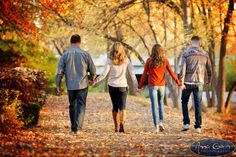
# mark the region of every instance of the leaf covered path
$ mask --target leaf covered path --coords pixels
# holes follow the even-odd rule
[[[187,132],[179,132],[182,125],[182,115],[180,110],[165,106],[165,131],[157,134],[152,131],[154,130],[149,99],[129,96],[127,102],[127,115],[125,127],[126,134],[114,133],[113,122],[111,112],[111,102],[108,94],[96,93],[89,93],[87,101],[87,106],[83,131],[77,135],[70,133],[70,124],[68,114],[68,101],[66,95],[58,97],[56,96],[50,96],[40,112],[40,118],[38,126],[30,129],[16,131],[11,134],[0,134],[0,156],[73,156],[193,156],[194,154],[190,151],[189,147],[193,142],[203,138],[214,137],[225,138],[234,142],[234,138],[236,133],[235,128],[235,122],[226,118],[221,119],[220,116],[210,111],[203,113],[203,133],[199,134],[194,133],[193,124],[194,119],[193,112],[190,113],[192,122],[191,129]]]

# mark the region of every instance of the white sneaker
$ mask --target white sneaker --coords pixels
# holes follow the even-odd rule
[[[201,128],[196,128],[195,131],[197,133],[201,133]]]
[[[159,125],[159,129],[161,132],[165,130],[164,126],[162,122],[160,122]]]
[[[155,129],[155,133],[159,133],[160,131],[158,126],[156,126]]]
[[[185,126],[184,124],[182,128],[181,131],[185,131],[189,130],[189,124],[185,124]]]

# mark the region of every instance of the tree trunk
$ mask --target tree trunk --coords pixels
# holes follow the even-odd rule
[[[189,13],[188,9],[189,11],[189,7],[187,1],[188,0],[182,0],[180,1],[181,3],[181,7],[183,12],[182,17],[183,24],[185,36],[191,33],[191,27],[190,27],[191,25],[191,23],[190,25],[188,19],[189,17]]]
[[[232,98],[233,94],[236,89],[236,82],[234,82],[230,90],[229,89],[229,93],[225,104],[226,113],[228,113],[230,108],[230,104],[229,106],[230,102],[231,98]]]
[[[179,101],[177,91],[175,89],[175,84],[174,83],[176,82],[171,81],[171,76],[168,74],[166,74],[165,79],[166,77],[166,82],[168,83],[166,83],[169,90],[170,91],[171,99],[173,103],[173,107],[178,108],[179,108],[180,104],[179,106]]]
[[[129,94],[132,95],[137,95],[136,89],[133,82],[132,81],[131,77],[127,71],[126,78],[127,76],[127,81],[129,88]],[[130,61],[131,62],[132,62],[130,57],[128,54],[128,57]]]
[[[229,4],[228,9],[226,16],[224,20],[224,27],[222,33],[221,43],[220,54],[219,68],[218,85],[218,97],[217,112],[225,112],[225,90],[226,90],[225,65],[226,50],[227,38],[229,29],[229,25],[231,20],[231,16],[234,9],[234,0],[229,0]]]
[[[106,47],[107,53],[107,57],[109,55],[110,47],[111,47],[111,43],[107,38],[107,49]],[[105,79],[105,85],[104,86],[105,92],[108,92],[108,75]]]
[[[151,19],[150,12],[151,14],[151,10],[149,0],[143,0],[143,7],[145,12],[147,16],[147,22],[152,33],[153,37],[155,41],[155,43],[159,43],[158,40],[157,35],[155,29],[153,25],[153,23]]]
[[[163,18],[162,16],[163,20],[164,34],[164,47],[166,47],[167,43],[167,30],[166,26],[165,13],[165,9],[163,6],[163,15],[162,13]],[[164,105],[168,106],[168,104],[167,100],[168,96],[166,90],[168,88],[168,84],[170,82],[166,81],[166,85],[167,85],[165,88],[164,97]],[[167,75],[166,77],[168,77]]]
[[[212,106],[212,102],[211,99],[209,86],[206,86],[205,89],[207,101],[207,106],[210,107]]]
[[[214,27],[212,21],[212,15],[211,13],[212,11],[210,7],[207,8],[207,12],[206,9],[206,7],[204,2],[205,1],[201,0],[202,7],[202,11],[204,16],[204,24],[206,29],[208,29],[209,28],[208,26],[210,25],[210,30],[208,32],[210,33],[208,37],[208,48],[210,61],[212,66],[211,65],[212,71],[212,79],[211,88],[212,92],[211,101],[208,100],[208,108],[216,105],[216,93],[217,89],[216,84],[217,80],[216,75],[215,55],[215,48],[214,31]],[[210,95],[209,94],[206,90],[208,98],[209,100]]]
[[[136,88],[135,88],[130,75],[128,73],[127,75],[127,81],[129,88],[129,94],[132,95],[137,95]]]
[[[165,77],[166,79],[166,85],[168,86],[165,86],[169,89],[171,97],[173,104],[174,107],[177,108],[179,107],[178,94],[178,88],[176,88],[176,84],[173,83],[173,81],[171,81],[171,79],[170,75],[166,73]],[[162,13],[163,19],[164,35],[164,45],[166,48],[167,44],[167,40],[168,42],[167,35],[167,26],[165,18],[166,20],[167,18],[167,16],[165,7],[163,7],[163,15]],[[165,93],[165,97],[167,97],[166,92]]]
[[[217,96],[216,90],[217,92],[217,82],[216,71],[215,56],[215,42],[213,38],[213,37],[214,36],[210,37],[209,52],[209,57],[211,62],[212,76],[211,85],[212,95],[211,100],[211,104],[208,104],[208,107],[212,107],[216,105],[217,101],[216,96],[217,98],[216,94]]]
[[[168,104],[167,99],[166,92],[165,90],[164,101],[164,105],[167,106],[168,106]]]

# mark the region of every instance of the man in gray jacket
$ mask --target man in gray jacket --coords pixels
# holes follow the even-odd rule
[[[76,133],[82,129],[84,118],[86,105],[86,101],[88,90],[88,85],[89,81],[94,81],[94,80],[96,76],[96,71],[95,66],[89,53],[85,51],[80,48],[81,39],[79,35],[76,34],[71,37],[71,46],[68,50],[64,52],[59,61],[58,65],[58,69],[56,78],[57,92],[60,93],[61,91],[61,81],[64,75],[65,75],[66,84],[68,92],[69,101],[70,105],[69,106],[69,110],[71,125],[71,129],[73,133]],[[88,80],[88,71],[90,74],[90,80]]]
[[[208,54],[201,48],[200,47],[200,38],[197,36],[192,36],[191,41],[192,47],[185,52],[182,57],[181,71],[179,76],[180,78],[180,82],[184,84],[186,88],[182,91],[182,105],[183,121],[184,125],[183,126],[182,131],[186,131],[189,129],[190,121],[188,111],[188,103],[191,93],[193,93],[194,100],[195,116],[195,123],[194,127],[196,132],[199,133],[201,132],[201,125],[202,121],[201,116],[201,104],[203,88],[205,72],[207,72],[207,76],[208,76],[206,84],[208,85],[210,83],[211,77],[211,66]]]

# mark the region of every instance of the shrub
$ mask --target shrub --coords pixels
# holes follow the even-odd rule
[[[22,111],[18,116],[18,119],[22,120],[26,126],[31,126],[37,124],[39,116],[39,111],[42,105],[45,103],[46,97],[47,81],[45,77],[45,73],[41,71],[31,69],[27,68],[22,68],[16,67],[18,68],[9,69],[5,68],[0,70],[0,89],[3,90],[7,90],[11,91],[12,90],[19,91],[19,96],[18,94],[17,98],[20,102],[20,107]],[[9,95],[9,101],[11,102],[17,97],[13,97]],[[0,105],[2,111],[4,107],[5,106]],[[5,102],[8,103],[8,101]]]
[[[23,123],[21,119],[22,111],[21,103],[19,99],[18,101],[19,94],[20,95],[19,91],[5,89],[1,89],[0,92],[0,131],[7,131],[11,129],[12,128],[19,128],[23,126]]]

